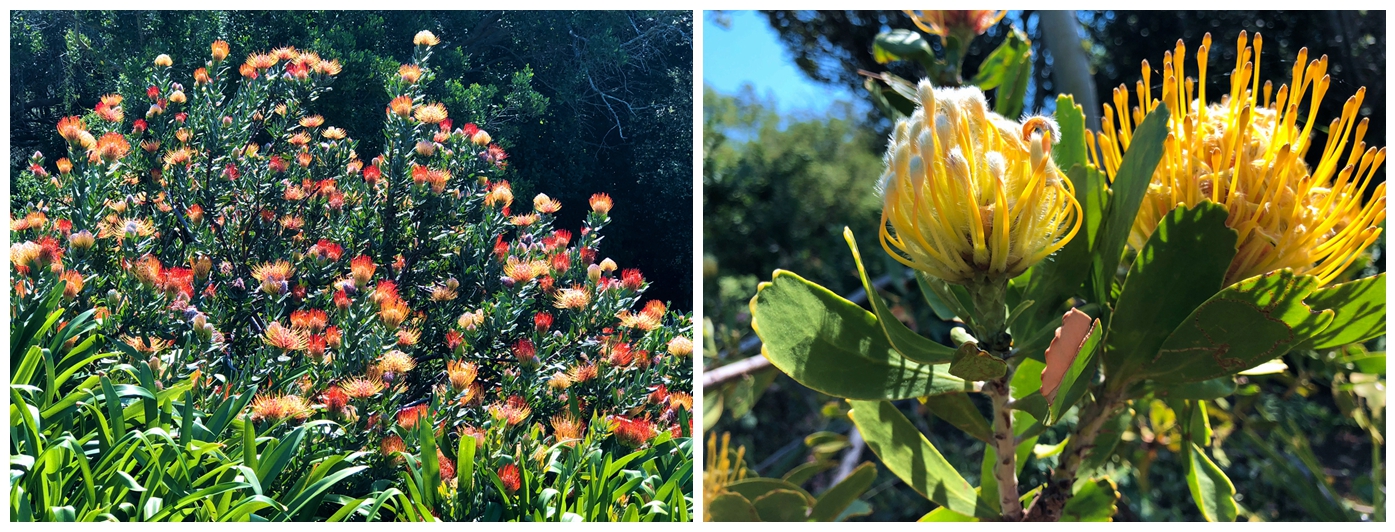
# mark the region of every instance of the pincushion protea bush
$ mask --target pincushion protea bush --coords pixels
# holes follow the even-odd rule
[[[339,62],[289,47],[250,54],[237,66],[223,40],[211,44],[211,60],[187,76],[171,71],[169,56],[156,57],[143,93],[106,95],[90,114],[65,118],[56,125],[69,150],[52,164],[36,153],[22,178],[42,181],[46,199],[12,216],[12,513],[14,520],[687,520],[691,518],[691,318],[641,297],[650,280],[603,257],[599,243],[613,203],[604,192],[594,195],[581,228],[554,227],[560,203],[544,195],[518,202],[505,178],[509,156],[476,124],[455,124],[446,108],[425,98],[434,34],[416,35],[412,60],[388,78],[384,154],[363,161],[350,137],[310,109],[340,71]]]

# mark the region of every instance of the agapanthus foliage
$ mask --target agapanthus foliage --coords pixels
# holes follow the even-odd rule
[[[45,183],[47,199],[11,216],[12,323],[16,365],[36,345],[34,367],[72,369],[67,376],[22,371],[26,403],[38,416],[34,432],[12,435],[12,453],[30,457],[11,493],[19,519],[359,519],[688,520],[691,512],[691,318],[641,297],[650,280],[603,257],[600,230],[609,223],[610,196],[598,192],[581,227],[554,227],[554,214],[565,206],[543,194],[516,202],[507,179],[508,156],[485,130],[424,97],[435,35],[416,34],[412,59],[388,78],[386,107],[362,111],[385,116],[385,153],[361,160],[349,135],[314,113],[313,104],[341,71],[338,61],[290,47],[250,52],[239,65],[226,41],[212,43],[210,60],[192,73],[175,72],[167,55],[154,59],[143,93],[105,96],[92,112],[56,124],[69,149],[53,163],[36,153],[26,176]],[[266,501],[260,505],[147,509],[152,492],[169,508],[198,488],[187,479],[178,487],[133,464],[123,474],[144,489],[95,495],[90,481],[71,484],[71,491],[35,488],[45,477],[36,462],[83,458],[43,454],[57,442],[95,437],[105,452],[134,431],[218,451],[185,457],[198,474],[240,486],[223,493]],[[86,329],[25,328],[34,315],[82,323]],[[112,426],[112,419],[133,411],[151,414]],[[615,475],[642,478],[619,493]],[[92,420],[97,404],[104,404],[105,423]],[[609,467],[623,455],[629,465]]]

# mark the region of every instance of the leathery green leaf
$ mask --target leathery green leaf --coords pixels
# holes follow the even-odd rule
[[[938,364],[951,362],[955,356],[955,350],[923,337],[908,328],[895,317],[877,293],[866,272],[853,234],[850,228],[845,227],[843,234],[853,256],[863,285],[878,321],[891,345],[905,357],[923,364]]]
[[[1062,511],[1060,522],[1110,522],[1117,511],[1117,502],[1120,496],[1113,481],[1107,478],[1100,478],[1084,482],[1076,486],[1076,491],[1066,503]]]
[[[1188,456],[1187,471],[1188,484],[1193,497],[1204,518],[1212,522],[1233,522],[1237,516],[1237,507],[1234,499],[1235,487],[1221,469],[1214,464],[1199,446],[1189,442],[1186,446]]]
[[[975,438],[985,442],[992,442],[992,429],[988,421],[973,403],[967,393],[954,393],[923,397],[919,399],[935,416],[949,423]]]
[[[1304,300],[1314,311],[1333,310],[1335,314],[1332,324],[1306,341],[1300,348],[1315,349],[1328,349],[1372,339],[1385,333],[1386,313],[1386,294],[1385,279],[1387,275],[1383,272],[1377,275],[1316,290]]]
[[[827,394],[851,399],[874,400],[892,400],[968,390],[972,385],[949,374],[947,364],[931,365],[920,364],[902,357],[889,343],[875,316],[831,292],[788,271],[776,270],[772,282],[762,284],[751,303],[752,327],[763,342],[762,353],[773,365],[805,386]]]
[[[1179,207],[1164,217],[1135,260],[1124,283],[1108,326],[1107,345],[1102,360],[1107,376],[1143,377],[1170,368],[1170,361],[1157,361],[1157,354],[1166,338],[1191,312],[1221,289],[1226,272],[1235,253],[1236,232],[1226,226],[1227,211],[1219,205],[1205,202],[1193,208]]]
[[[885,401],[849,401],[853,409],[849,414],[869,447],[882,461],[885,466],[919,493],[936,503],[958,513],[980,517],[993,517],[997,513],[980,501],[974,489],[944,458],[939,452],[892,403]]]
[[[1145,366],[1155,381],[1166,383],[1194,382],[1229,376],[1281,356],[1295,345],[1328,327],[1335,314],[1330,309],[1315,313],[1302,301],[1316,289],[1317,279],[1310,276],[1296,276],[1288,270],[1281,270],[1232,285],[1204,302],[1173,331],[1155,357]]]
[[[845,478],[840,482],[822,493],[810,512],[810,519],[820,522],[826,522],[833,521],[849,507],[864,493],[871,487],[876,477],[876,466],[870,462],[864,462],[855,469]]]
[[[1128,149],[1124,154],[1117,174],[1112,182],[1112,193],[1107,203],[1104,218],[1092,250],[1092,274],[1095,291],[1095,301],[1106,301],[1128,236],[1155,169],[1161,158],[1168,129],[1169,111],[1165,103],[1159,103],[1135,129]]]

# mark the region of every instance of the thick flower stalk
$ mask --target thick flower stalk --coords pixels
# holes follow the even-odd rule
[[[1066,244],[1081,227],[1081,209],[1072,186],[1049,157],[1056,125],[1048,119],[1036,116],[1019,124],[988,111],[983,94],[976,88],[936,89],[923,80],[918,87],[920,105],[910,118],[899,121],[885,156],[886,167],[879,184],[884,201],[880,237],[884,250],[901,263],[954,284],[1000,284],[1020,274]]]
[[[1385,159],[1385,148],[1367,147],[1363,140],[1370,119],[1356,120],[1365,94],[1364,86],[1345,102],[1341,116],[1332,120],[1316,167],[1304,161],[1313,144],[1318,109],[1330,85],[1326,56],[1309,62],[1307,48],[1301,49],[1293,65],[1291,82],[1275,90],[1271,81],[1260,82],[1257,61],[1264,40],[1257,34],[1251,43],[1241,31],[1229,89],[1217,103],[1207,103],[1206,78],[1211,41],[1208,33],[1196,55],[1197,79],[1185,76],[1185,45],[1180,41],[1163,59],[1161,95],[1154,96],[1149,63],[1144,60],[1137,92],[1142,104],[1126,112],[1130,92],[1122,85],[1114,91],[1115,106],[1104,104],[1103,131],[1090,139],[1092,155],[1112,180],[1129,145],[1133,126],[1162,101],[1171,111],[1165,148],[1129,237],[1129,246],[1140,250],[1163,217],[1175,207],[1209,201],[1224,205],[1230,214],[1226,224],[1238,232],[1238,251],[1226,275],[1225,284],[1284,268],[1318,277],[1322,284],[1330,283],[1380,237],[1379,225],[1385,218],[1385,183],[1376,184],[1370,201],[1362,203],[1377,171]],[[1307,110],[1299,112],[1306,98]]]

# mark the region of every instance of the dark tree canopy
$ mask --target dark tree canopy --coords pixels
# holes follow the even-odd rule
[[[209,42],[222,38],[231,44],[232,58],[287,45],[314,50],[345,65],[331,92],[314,103],[314,110],[358,140],[362,159],[376,156],[382,145],[382,108],[389,99],[382,82],[412,55],[412,35],[429,29],[443,40],[433,61],[438,77],[428,91],[446,105],[457,122],[472,121],[489,130],[510,155],[510,180],[522,200],[544,191],[564,204],[558,226],[576,228],[587,211],[586,200],[594,192],[608,192],[615,200],[614,220],[601,251],[623,265],[637,267],[656,282],[649,295],[684,309],[692,308],[692,18],[689,12],[592,11],[304,12],[227,11],[177,12],[136,11],[32,11],[11,13],[11,174],[33,151],[60,154],[62,141],[53,128],[59,118],[91,108],[104,93],[135,93],[144,69],[157,54],[170,54],[178,71],[189,71],[207,59]],[[24,183],[12,183],[12,208],[22,207],[30,196]]]
[[[1307,47],[1310,60],[1328,55],[1332,86],[1323,102],[1316,129],[1323,135],[1328,121],[1340,115],[1344,101],[1364,85],[1367,90],[1359,116],[1372,118],[1366,140],[1368,146],[1385,146],[1385,12],[1344,12],[1160,11],[1151,12],[1105,11],[1077,12],[1099,102],[1112,102],[1111,90],[1124,83],[1132,90],[1140,75],[1141,61],[1147,59],[1157,75],[1164,53],[1173,49],[1177,40],[1183,38],[1189,51],[1188,74],[1196,76],[1194,54],[1205,33],[1212,33],[1213,49],[1207,81],[1210,95],[1227,86],[1230,69],[1235,59],[1235,40],[1241,30],[1265,36],[1259,67],[1262,79],[1271,79],[1278,86],[1289,81],[1294,59],[1301,47]],[[873,58],[872,44],[877,34],[889,28],[915,28],[907,15],[894,11],[767,11],[767,18],[797,66],[813,81],[848,88],[855,94],[865,94],[859,69],[875,72],[887,71],[911,79],[924,76],[918,66],[904,61],[879,66]],[[965,64],[965,78],[973,74],[981,60],[1004,39],[1006,25],[1015,24],[1033,40],[1034,72],[1027,94],[1028,110],[1052,111],[1055,91],[1051,77],[1053,60],[1043,41],[1035,11],[1012,12],[969,47]],[[878,129],[889,133],[891,124],[873,110],[871,118]],[[1161,75],[1152,76],[1155,92],[1161,85]],[[938,39],[930,36],[931,47],[940,52]],[[1308,154],[1311,162],[1321,154],[1315,149]],[[1384,168],[1376,176],[1383,182]]]

